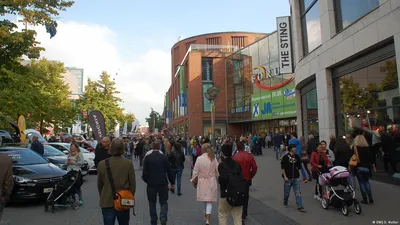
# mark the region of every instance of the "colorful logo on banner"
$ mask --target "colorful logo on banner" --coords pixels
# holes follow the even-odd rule
[[[252,114],[252,120],[267,119],[271,119],[296,116],[296,99],[295,86],[294,82],[288,84],[284,87],[279,88],[272,91],[262,91],[258,93],[251,96]]]
[[[260,83],[263,79],[272,78],[273,76],[271,70],[267,75],[267,72],[265,68],[261,66],[257,66],[254,70],[259,70],[260,72],[260,74],[256,74],[253,78],[254,82],[260,89],[267,90],[274,90],[279,89],[285,86],[294,80],[294,77],[292,77],[280,84],[272,86],[266,86]],[[280,73],[275,73],[278,74]],[[275,76],[277,76],[276,74]]]

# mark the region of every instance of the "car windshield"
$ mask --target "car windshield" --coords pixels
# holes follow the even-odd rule
[[[79,147],[81,153],[88,153],[90,152],[85,149],[81,147]],[[66,143],[62,145],[68,149],[68,152],[70,148],[70,144],[69,143]]]
[[[35,152],[29,149],[0,149],[0,154],[5,154],[12,158],[13,164],[14,165],[23,165],[42,164],[46,164],[49,162],[41,156]]]
[[[44,155],[45,157],[58,156],[64,156],[66,155],[57,149],[49,145],[44,145]]]

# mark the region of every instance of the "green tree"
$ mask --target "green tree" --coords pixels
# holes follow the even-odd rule
[[[391,60],[393,61],[385,61],[385,64],[384,69],[386,73],[386,75],[381,84],[381,87],[382,91],[386,91],[398,88],[398,80],[397,69],[396,60]]]
[[[56,131],[61,126],[67,126],[71,124],[77,112],[72,103],[68,99],[69,91],[68,87],[64,82],[62,78],[65,68],[63,63],[51,61],[45,59],[38,61],[33,61],[29,64],[25,66],[10,68],[0,67],[0,105],[2,105],[0,112],[16,121],[19,115],[24,115],[26,118],[27,127],[39,128],[42,132],[46,126],[52,126]]]
[[[122,100],[117,96],[119,93],[115,87],[115,83],[110,79],[110,75],[104,72],[100,76],[100,80],[94,81],[88,78],[88,83],[83,94],[79,100],[77,100],[77,104],[81,112],[86,111],[89,115],[89,111],[96,110],[101,111],[104,116],[106,123],[106,128],[107,132],[113,131],[116,124],[116,122],[122,122],[124,117],[123,110],[119,105]]]
[[[16,15],[22,17],[22,21],[27,25],[45,25],[53,21],[53,16],[58,16],[60,11],[64,11],[73,5],[74,1],[62,0],[21,0],[17,1],[13,0],[2,0],[0,3],[0,15],[5,18],[0,21],[0,66],[16,60],[20,58],[24,55],[31,59],[37,59],[40,55],[40,51],[45,50],[39,46],[40,43],[35,40],[36,32],[32,30],[25,29],[21,30],[17,30],[17,24],[9,20],[4,16]]]
[[[152,108],[151,107],[151,111],[148,118],[145,118],[145,119],[148,124],[149,128],[149,132],[153,132],[155,127],[159,131],[160,132],[164,124],[164,119],[162,115],[161,115]]]

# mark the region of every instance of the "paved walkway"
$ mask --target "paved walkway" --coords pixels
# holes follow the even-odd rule
[[[280,163],[276,159],[272,149],[263,149],[264,156],[256,156],[256,160],[259,168],[259,171],[253,182],[253,186],[250,193],[252,197],[273,208],[277,211],[287,216],[301,224],[310,225],[329,224],[333,225],[348,224],[358,224],[362,225],[367,224],[371,224],[386,221],[388,225],[390,221],[400,222],[399,202],[400,196],[400,187],[371,180],[371,182],[375,203],[374,205],[362,206],[363,211],[361,215],[354,214],[352,207],[348,217],[343,216],[340,210],[332,208],[324,211],[319,202],[313,199],[314,189],[315,183],[302,184],[301,188],[302,192],[304,205],[307,209],[307,213],[301,213],[296,211],[296,206],[294,197],[292,192],[289,202],[289,208],[283,208],[283,181],[281,175]]]

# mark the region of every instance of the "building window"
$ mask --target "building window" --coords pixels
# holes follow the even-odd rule
[[[237,47],[242,48],[245,47],[247,45],[246,42],[247,37],[243,36],[232,36],[231,38],[233,47],[234,46],[239,46]]]
[[[211,112],[211,104],[209,100],[205,97],[205,93],[207,93],[207,90],[212,87],[213,87],[213,84],[211,83],[204,83],[202,84],[203,94],[202,93],[203,101],[203,111],[206,112]]]
[[[307,54],[322,44],[321,33],[321,28],[319,12],[319,7],[318,0],[300,0],[300,9],[302,29],[303,43],[304,54]]]
[[[213,80],[213,58],[202,57],[202,81],[205,82],[212,82]]]
[[[308,87],[303,88],[302,91],[301,99],[302,105],[302,112],[303,132],[303,136],[307,138],[309,134],[312,134],[317,137],[319,132],[318,110],[317,90],[315,86],[315,81],[311,84],[306,86],[312,86],[312,90]]]
[[[334,1],[335,5],[335,10],[336,22],[337,30],[338,32],[344,29],[356,21],[360,18],[367,14],[371,11],[378,7],[379,7],[379,0],[336,0]]]
[[[220,45],[221,43],[221,37],[214,37],[212,38],[206,38],[206,44],[209,45]]]

